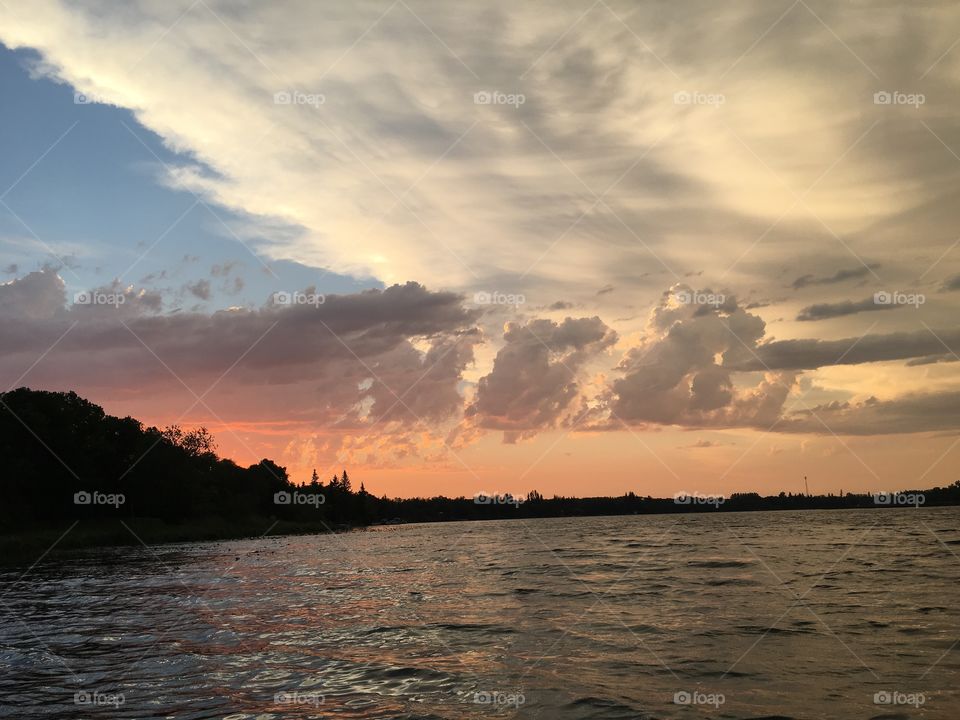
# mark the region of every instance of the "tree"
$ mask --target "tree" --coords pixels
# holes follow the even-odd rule
[[[172,445],[185,451],[189,456],[196,457],[215,453],[216,443],[213,436],[205,426],[186,432],[178,425],[171,425],[164,429],[161,434],[164,439]]]
[[[344,468],[340,482],[340,487],[347,492],[351,492],[351,482],[349,478],[346,470]]]
[[[205,426],[201,427],[186,434],[184,438],[181,446],[189,454],[195,457],[210,454],[214,454],[216,449],[216,442],[214,437]]]

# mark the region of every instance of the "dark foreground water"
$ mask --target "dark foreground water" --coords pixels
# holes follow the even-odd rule
[[[19,581],[27,567],[0,574],[0,714],[14,718],[492,718],[960,718],[960,509],[899,510],[656,516],[408,525],[347,534],[96,551],[36,566]]]

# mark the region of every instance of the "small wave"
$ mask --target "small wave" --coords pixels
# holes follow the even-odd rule
[[[567,704],[566,708],[580,713],[586,711],[591,714],[581,716],[587,718],[603,718],[603,720],[636,720],[650,717],[649,715],[632,707],[609,699],[590,696],[579,698]]]
[[[805,628],[785,628],[764,626],[752,625],[741,625],[736,628],[748,634],[810,634],[815,631]]]
[[[701,560],[699,561],[690,561],[686,564],[691,567],[714,568],[749,568],[752,564],[746,561],[726,560]]]
[[[705,584],[711,586],[756,586],[761,584],[755,580],[743,578],[717,578],[706,580]]]

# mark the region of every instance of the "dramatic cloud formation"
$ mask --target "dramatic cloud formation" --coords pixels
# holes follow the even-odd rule
[[[919,208],[946,227],[957,216],[950,199],[960,165],[941,145],[960,147],[960,132],[936,109],[958,90],[949,7],[924,6],[904,18],[902,13],[823,3],[782,7],[760,0],[723,8],[692,3],[606,3],[587,8],[551,8],[496,1],[451,12],[432,3],[361,3],[335,7],[318,3],[142,2],[120,15],[108,4],[36,0],[29,8],[3,7],[0,41],[42,53],[34,72],[61,80],[94,98],[126,108],[186,159],[158,169],[166,183],[245,214],[251,225],[236,230],[267,255],[398,282],[414,278],[434,286],[479,289],[520,274],[529,290],[563,284],[572,300],[615,287],[655,289],[690,274],[705,272],[738,280],[772,277],[786,253],[804,273],[794,286],[820,285],[899,272],[904,222],[914,222],[913,236],[931,237],[909,262],[916,277],[941,256],[945,234],[916,220]],[[928,101],[917,109],[875,104],[874,94],[910,80]],[[827,269],[854,260],[868,242],[872,262],[851,270]],[[875,38],[902,37],[895,51]],[[710,24],[689,22],[708,11]]]
[[[465,309],[461,295],[431,292],[414,283],[352,295],[323,297],[308,291],[291,294],[304,304],[276,305],[276,297],[259,310],[238,309],[206,315],[195,313],[162,314],[160,297],[114,283],[79,295],[68,304],[62,279],[52,271],[39,271],[0,286],[0,362],[8,377],[32,356],[50,350],[34,377],[48,384],[67,375],[79,386],[160,388],[172,382],[211,383],[222,370],[232,368],[233,382],[248,385],[311,385],[311,392],[286,410],[312,411],[327,422],[368,419],[440,422],[460,415],[464,401],[459,385],[481,336],[476,326],[481,311]],[[799,370],[907,359],[914,365],[951,361],[944,348],[960,344],[960,331],[920,331],[834,340],[805,339],[764,342],[765,321],[739,307],[736,300],[678,285],[665,292],[652,312],[641,343],[627,351],[617,367],[622,376],[610,383],[609,420],[691,426],[768,427],[778,419]],[[582,374],[619,340],[617,334],[598,318],[567,318],[560,322],[544,319],[508,323],[489,373],[481,377],[466,414],[477,428],[504,430],[509,443],[557,426],[560,421],[587,408],[588,399],[582,392]],[[843,404],[845,423],[857,408],[874,407],[867,403],[857,406]],[[793,422],[789,428],[820,432],[822,428]],[[717,298],[714,306],[683,301],[697,298]],[[764,372],[751,386],[743,384],[750,373]]]
[[[618,367],[625,376],[614,381],[612,411],[615,417],[626,422],[706,426],[747,426],[768,427],[776,421],[793,382],[791,374],[770,374],[749,389],[735,389],[732,372],[727,366],[750,354],[764,333],[765,324],[759,317],[739,308],[733,298],[725,298],[714,305],[698,305],[678,300],[700,295],[711,297],[710,293],[694,293],[688,286],[674,286],[662,299],[651,315],[648,338],[641,345],[628,351]]]
[[[161,314],[154,297],[111,285],[91,291],[67,306],[62,280],[53,272],[36,272],[0,287],[0,373],[11,382],[28,367],[32,383],[116,396],[134,387],[143,398],[186,387],[200,404],[209,388],[226,393],[215,404],[235,420],[304,421],[330,428],[381,424],[377,429],[387,433],[390,423],[412,426],[458,418],[463,408],[459,385],[479,335],[474,323],[480,312],[463,308],[460,295],[432,292],[414,283],[354,295],[320,298],[306,293],[294,294],[306,304],[266,305],[258,310],[239,309],[207,315],[196,313]],[[33,369],[30,363],[43,353],[44,362]]]
[[[492,372],[479,380],[476,400],[467,413],[476,417],[481,427],[504,430],[504,442],[512,442],[555,426],[560,418],[566,414],[579,396],[578,372],[590,359],[616,342],[618,336],[597,317],[575,319],[569,317],[559,323],[548,320],[535,320],[524,324],[512,323],[507,325],[503,337],[505,344],[496,355]]]

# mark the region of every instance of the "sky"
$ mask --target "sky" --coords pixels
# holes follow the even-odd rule
[[[373,493],[400,496],[494,492],[593,495],[804,491],[830,492],[932,487],[960,480],[960,247],[960,124],[955,111],[960,81],[960,12],[954,4],[798,0],[484,3],[147,0],[126,3],[3,0],[0,5],[0,386],[76,391],[113,413],[157,425],[205,426],[215,433],[221,454],[245,464],[272,457],[298,482],[347,469]]]

